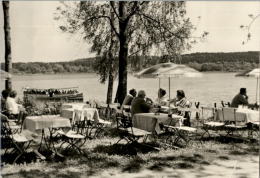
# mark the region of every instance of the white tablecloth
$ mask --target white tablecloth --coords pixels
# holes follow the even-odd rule
[[[173,125],[171,126],[179,125],[179,120],[184,118],[181,116],[175,115],[173,114],[171,118],[166,114],[161,113],[158,115],[153,114],[155,113],[138,113],[140,114],[135,114],[132,121],[133,121],[133,126],[137,128],[145,130],[150,132],[154,132],[154,131],[158,134],[162,132],[162,131],[159,124],[161,123],[165,125]]]
[[[215,120],[218,121],[234,121],[247,123],[252,122],[259,122],[259,111],[256,111],[248,109],[241,109],[239,108],[234,110],[234,108],[219,108],[221,109],[217,109],[215,116]],[[224,110],[224,115],[223,113]]]
[[[71,126],[69,119],[61,117],[58,115],[44,115],[40,116],[29,116],[25,118],[23,127],[25,128],[23,129],[27,129],[34,132],[38,130],[44,129],[47,128],[70,128]]]
[[[63,109],[61,112],[61,117],[72,119],[74,122],[74,120],[79,121],[79,120],[81,121],[85,119],[90,120],[97,122],[98,122],[100,118],[99,119],[99,114],[97,109],[95,108],[87,108],[77,109],[69,108],[67,109]]]
[[[259,119],[260,115],[259,111],[248,109],[242,109],[238,108],[236,112],[241,114],[245,115],[246,119],[246,122],[252,122],[250,123],[259,122]]]
[[[77,109],[81,109],[87,107],[89,107],[88,104],[82,103],[66,103],[62,104],[62,108],[61,106],[62,110],[65,109],[70,109],[68,108]]]

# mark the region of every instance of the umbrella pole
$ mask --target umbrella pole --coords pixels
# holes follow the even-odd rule
[[[259,78],[257,76],[257,80],[256,91],[256,102],[257,104],[258,94],[258,87],[259,83],[258,85],[259,80],[258,82]]]
[[[159,93],[159,91],[161,87],[160,88],[161,83],[160,85],[161,82],[159,77],[159,87],[158,91]],[[159,104],[161,103],[161,99],[159,95],[158,93],[158,95],[159,101],[158,105]]]
[[[168,104],[169,110],[168,114],[170,114],[170,76],[169,79],[169,100]]]

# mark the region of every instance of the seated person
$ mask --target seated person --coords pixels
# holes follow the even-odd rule
[[[189,108],[191,107],[191,103],[189,102],[185,96],[185,94],[183,90],[177,90],[177,93],[176,98],[175,98],[170,102],[173,103],[176,107],[185,108]],[[184,123],[183,121],[184,126],[188,126],[192,125],[190,123],[190,117],[189,112],[185,111],[187,112],[177,111],[177,114],[183,116],[185,118]]]
[[[1,104],[1,113],[6,114],[4,115],[8,115],[6,104],[7,97],[9,96],[9,90],[4,90],[2,91]]]
[[[9,114],[10,118],[8,119],[17,119],[18,121],[18,122],[23,118],[24,112],[24,107],[23,109],[22,105],[18,104],[15,99],[17,95],[16,91],[11,91],[8,97],[7,96],[6,104],[7,110]]]
[[[246,88],[240,88],[240,92],[234,97],[231,103],[231,107],[237,108],[239,105],[246,105],[250,104],[248,102],[248,98]]]
[[[160,88],[158,91],[158,97],[155,102],[157,105],[163,106],[167,106],[168,102],[168,99],[166,97],[166,91],[164,89]]]
[[[131,111],[132,117],[134,114],[141,113],[148,113],[152,107],[152,105],[148,103],[147,103],[145,99],[146,95],[145,91],[141,90],[138,93],[137,97],[133,99],[132,103],[131,104]]]
[[[189,108],[191,104],[187,99],[185,96],[185,94],[183,90],[177,90],[177,93],[176,98],[175,98],[169,102],[174,104],[174,106],[182,108]]]
[[[126,96],[121,106],[121,110],[123,110],[123,107],[124,105],[131,106],[132,101],[136,96],[137,93],[135,89],[131,89],[129,92],[129,95]]]

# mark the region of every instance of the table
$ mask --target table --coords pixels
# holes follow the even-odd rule
[[[100,118],[99,119],[99,114],[97,109],[95,108],[83,108],[79,109],[70,108],[66,109],[63,109],[61,112],[61,117],[68,118],[68,119],[72,119],[72,121],[76,121],[75,120],[79,121],[83,121],[85,117],[86,118],[88,119],[86,120],[91,120],[97,122],[98,122]],[[79,115],[77,114],[76,113],[76,112],[80,112]]]
[[[62,104],[62,108],[61,106],[62,110],[65,109],[71,108],[76,109],[81,109],[85,107],[89,107],[89,105],[84,103],[66,103]]]
[[[41,154],[40,154],[38,150],[40,150],[42,146],[42,142],[45,141],[46,146],[55,154],[60,156],[63,157],[56,149],[52,140],[52,129],[55,128],[70,128],[71,126],[70,120],[66,118],[61,117],[58,115],[43,115],[41,116],[29,116],[25,118],[23,128],[33,132],[40,133],[37,131],[41,131],[41,139],[40,143],[39,148],[34,150],[34,151],[41,159],[45,159],[45,157]],[[50,134],[49,137],[50,137],[49,140],[45,132],[45,129],[49,129]]]
[[[168,114],[160,113],[159,115],[155,115],[155,113],[141,113],[133,115],[133,119],[132,122],[133,122],[133,126],[140,129],[145,130],[149,132],[155,132],[159,135],[162,131],[159,124],[172,125],[178,125],[179,123],[183,118],[182,116],[177,115],[173,114],[172,117],[168,117]]]
[[[259,122],[259,111],[257,111],[249,109],[239,108],[220,108],[216,110],[216,113],[214,119],[216,121],[234,121],[246,123],[253,122]]]
[[[66,118],[61,117],[58,115],[44,115],[40,116],[29,116],[25,118],[23,128],[26,129],[27,129],[33,132],[47,128],[65,128],[65,127],[69,128],[71,127],[70,120]]]
[[[259,122],[260,116],[260,115],[259,111],[249,109],[239,108],[235,111],[237,112],[235,113],[242,114],[245,116],[247,124],[248,123],[251,122],[249,123]]]

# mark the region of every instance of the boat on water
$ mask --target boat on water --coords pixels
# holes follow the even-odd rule
[[[23,95],[24,93],[24,100],[27,101],[31,101],[35,100],[40,101],[45,101],[43,102],[49,101],[64,102],[62,101],[69,102],[83,102],[83,93],[81,93],[78,91],[78,87],[60,88],[39,89],[37,88],[30,88],[26,87],[28,88],[24,88]]]

